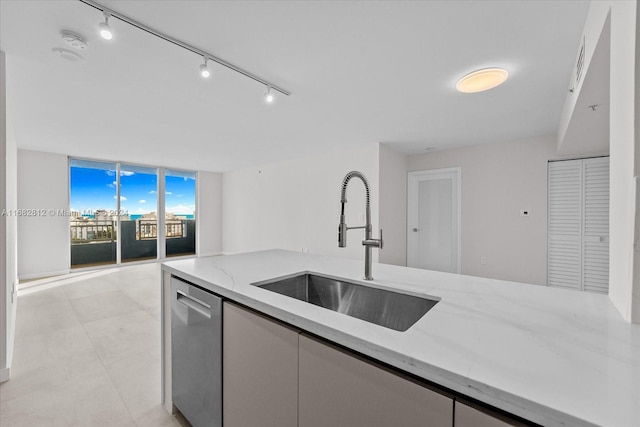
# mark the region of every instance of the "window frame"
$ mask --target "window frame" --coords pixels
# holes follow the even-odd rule
[[[199,253],[199,211],[198,207],[199,193],[199,175],[198,171],[180,168],[137,163],[128,161],[99,159],[73,156],[68,156],[67,170],[68,174],[68,207],[71,212],[71,198],[72,194],[71,177],[72,161],[81,161],[110,164],[116,165],[116,209],[119,214],[121,210],[121,184],[120,175],[121,165],[145,168],[153,168],[157,170],[157,230],[165,230],[166,170],[190,173],[194,175],[195,182],[194,201],[195,241],[193,254],[181,255],[166,257],[166,233],[157,233],[157,255],[155,259],[146,259],[138,261],[132,261],[122,262],[121,255],[122,255],[121,220],[120,215],[117,216],[116,227],[116,263],[97,266],[71,266],[71,257],[69,257],[69,269],[73,271],[91,270],[149,263],[162,262],[170,260],[186,259],[198,257]],[[67,227],[68,247],[71,251],[72,240],[70,231],[71,219],[70,217]]]

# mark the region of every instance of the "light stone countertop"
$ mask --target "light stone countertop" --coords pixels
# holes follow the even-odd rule
[[[457,392],[545,426],[567,426],[588,425],[632,427],[640,426],[640,326],[626,323],[606,296],[518,283],[380,264],[373,265],[374,280],[365,284],[414,294],[440,297],[441,301],[406,332],[398,332],[256,287],[252,283],[306,271],[344,278],[362,283],[363,261],[311,255],[279,250],[172,261],[163,264],[163,269],[227,298],[356,351]]]

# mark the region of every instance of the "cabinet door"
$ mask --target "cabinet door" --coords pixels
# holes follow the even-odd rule
[[[342,350],[301,334],[299,340],[299,427],[370,427],[374,426],[433,427],[451,427],[453,423],[453,400],[370,362],[347,353]]]
[[[223,309],[223,418],[225,427],[246,427],[250,426],[273,427],[297,427],[298,369],[298,331],[287,327],[258,314],[225,301]]]
[[[498,427],[521,426],[522,424],[514,422],[513,423],[504,421],[459,402],[455,402],[455,427]]]

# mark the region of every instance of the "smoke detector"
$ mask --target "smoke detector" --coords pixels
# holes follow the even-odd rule
[[[82,36],[72,31],[66,30],[62,30],[60,33],[63,40],[66,44],[76,49],[81,50],[86,50],[88,46],[86,39]]]
[[[72,61],[79,61],[83,59],[84,58],[80,55],[72,51],[66,49],[60,48],[54,48],[53,47],[52,52],[56,54],[60,57],[67,60]]]

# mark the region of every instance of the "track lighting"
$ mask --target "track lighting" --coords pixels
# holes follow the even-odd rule
[[[105,21],[100,23],[98,27],[99,29],[99,33],[102,38],[106,40],[110,40],[113,38],[113,34],[109,25],[108,22],[110,15],[108,12],[104,12],[104,15]]]
[[[205,56],[204,59],[204,63],[200,65],[199,69],[200,71],[201,76],[204,78],[209,78],[211,74],[208,68],[207,62],[207,58]]]
[[[82,3],[102,12],[104,16],[104,22],[99,23],[99,33],[102,38],[109,40],[113,39],[113,34],[109,24],[109,18],[114,18],[129,25],[174,45],[182,48],[203,58],[204,63],[199,66],[199,71],[202,78],[209,78],[212,74],[208,66],[208,61],[212,61],[258,83],[267,87],[267,91],[264,96],[265,102],[271,104],[276,100],[273,92],[278,92],[283,95],[288,96],[292,93],[246,70],[241,68],[197,47],[150,27],[143,23],[112,9],[108,9],[97,1],[93,0],[78,0]]]
[[[270,104],[271,103],[274,101],[274,96],[271,92],[271,86],[267,86],[267,92],[266,92],[264,97],[266,102]]]

